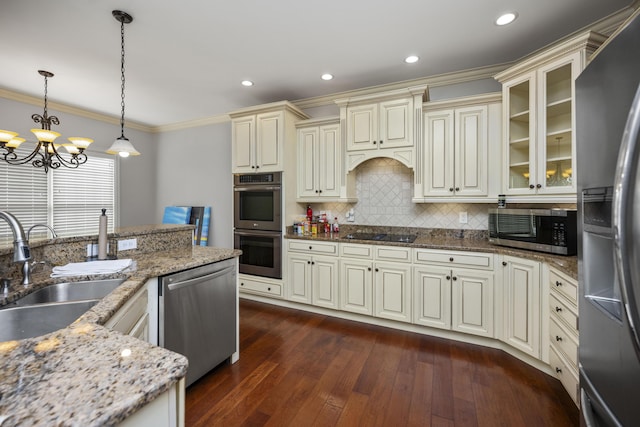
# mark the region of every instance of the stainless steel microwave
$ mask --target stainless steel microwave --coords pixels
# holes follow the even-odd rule
[[[577,211],[566,209],[521,209],[493,208],[489,211],[489,242],[494,244],[555,254],[562,255],[575,255],[577,251]]]

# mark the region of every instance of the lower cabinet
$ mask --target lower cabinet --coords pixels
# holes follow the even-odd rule
[[[334,309],[338,309],[338,260],[335,258],[314,255],[296,254],[289,254],[288,260],[289,294],[288,299],[292,301],[300,302]]]
[[[376,246],[374,251],[365,251],[362,256],[352,244],[342,248],[341,272],[340,277],[341,301],[340,310],[404,322],[411,322],[412,318],[411,301],[411,265],[402,262],[410,262],[410,248],[395,248],[380,246]],[[355,257],[398,260],[401,262],[384,262],[362,259],[349,259],[344,257],[348,254]]]
[[[185,379],[183,378],[155,399],[137,411],[118,425],[122,427],[145,427],[149,426],[160,427],[184,427],[185,411]]]
[[[105,327],[122,333],[127,335],[131,335],[146,342],[150,342],[149,325],[149,313],[147,312],[148,300],[149,300],[147,286],[142,288],[130,299],[105,323]]]
[[[540,273],[542,263],[509,256],[504,256],[502,260],[503,276],[503,323],[502,340],[514,347],[536,358],[540,358],[541,354],[541,289]]]
[[[482,336],[489,337],[494,337],[494,277],[491,271],[458,268],[453,269],[427,265],[416,267],[414,271],[414,313],[413,322],[417,324]]]

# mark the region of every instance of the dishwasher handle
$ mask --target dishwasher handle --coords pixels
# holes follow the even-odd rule
[[[220,270],[206,275],[197,277],[190,279],[168,284],[167,289],[168,291],[172,291],[198,283],[216,278],[224,275],[234,270],[234,267],[227,267]]]

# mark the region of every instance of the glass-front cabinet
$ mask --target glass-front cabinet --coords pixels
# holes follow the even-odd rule
[[[504,148],[503,192],[508,195],[519,196],[532,196],[529,201],[558,201],[575,202],[576,195],[575,170],[575,80],[586,65],[587,58],[604,39],[597,33],[585,33],[536,57],[531,58],[504,71],[495,77],[503,86]]]

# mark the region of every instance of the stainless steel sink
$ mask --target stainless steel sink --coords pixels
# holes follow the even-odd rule
[[[101,280],[75,282],[68,282],[53,284],[38,290],[8,305],[8,307],[25,306],[37,304],[73,301],[94,300],[103,298],[120,285],[126,279],[107,279]]]
[[[67,327],[99,301],[99,298],[94,300],[44,304],[5,308],[0,311],[0,342],[6,341],[17,340],[39,336]]]

